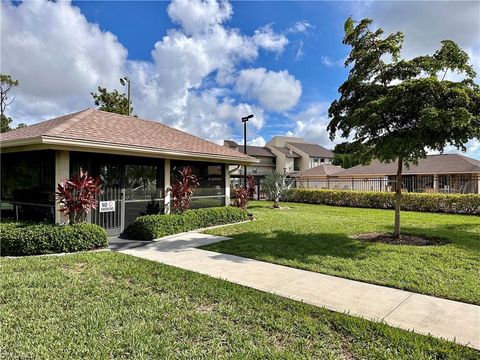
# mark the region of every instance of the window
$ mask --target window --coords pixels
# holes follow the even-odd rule
[[[225,203],[225,187],[224,164],[217,164],[197,162],[177,161],[172,161],[171,180],[172,182],[178,175],[178,170],[186,166],[191,166],[194,174],[198,177],[199,185],[194,191],[191,207],[203,207],[220,206]],[[199,200],[203,198],[203,202]]]
[[[325,162],[325,159],[323,158],[321,158],[320,162],[323,163]]]
[[[29,220],[40,221],[45,220],[53,222],[54,218],[55,190],[55,155],[54,151],[47,150],[43,151],[38,151],[1,154],[1,202],[2,216],[16,218],[18,213],[19,220]]]
[[[253,174],[257,174],[257,168],[253,168],[252,171]]]

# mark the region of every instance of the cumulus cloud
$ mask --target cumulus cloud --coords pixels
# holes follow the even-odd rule
[[[101,82],[104,86],[112,87],[117,84],[128,52],[111,32],[102,32],[97,25],[89,23],[77,8],[66,2],[27,1],[15,6],[7,2],[1,2],[1,32],[9,36],[2,36],[1,47],[1,72],[9,74],[20,81],[16,99],[14,116],[56,115],[61,111],[86,107],[88,94]]]
[[[335,144],[342,142],[346,140],[338,136],[334,139],[333,143],[329,138],[329,134],[327,128],[329,122],[328,111],[329,104],[322,102],[313,102],[306,109],[296,114],[290,116],[291,120],[293,120],[295,125],[294,129],[286,133],[287,136],[292,136],[301,137],[311,142],[317,143],[329,149],[333,148]]]
[[[260,146],[261,147],[265,146],[266,142],[264,138],[261,136],[259,136],[252,139],[248,142],[247,141],[248,145],[256,146]]]
[[[480,69],[480,58],[477,54],[480,50],[480,1],[440,1],[436,2],[420,1],[413,2],[397,1],[374,2],[366,1],[352,4],[354,17],[358,19],[367,17],[374,19],[374,24],[389,33],[401,31],[406,35],[402,52],[407,58],[434,52],[441,46],[440,41],[447,39],[455,41],[465,50],[474,56],[472,62],[478,73]]]
[[[253,98],[259,101],[260,104],[269,110],[278,112],[288,110],[297,104],[299,98],[302,92],[301,83],[285,70],[277,72],[272,71],[268,71],[264,68],[256,68],[254,69],[248,69],[240,71],[235,87],[236,91],[248,98]]]
[[[270,23],[259,29],[255,30],[253,37],[253,42],[258,46],[267,50],[278,53],[282,52],[289,41],[283,34],[275,33]]]
[[[264,109],[261,102],[257,105],[235,100],[234,88],[239,68],[244,62],[254,62],[261,48],[279,54],[289,42],[285,35],[276,33],[270,25],[260,28],[251,36],[243,34],[239,30],[225,25],[234,13],[231,4],[225,1],[176,0],[168,5],[167,11],[172,21],[179,27],[170,29],[153,47],[151,61],[127,60],[127,50],[112,33],[101,31],[98,25],[89,23],[78,8],[69,2],[54,2],[40,1],[17,4],[2,2],[1,31],[10,35],[2,38],[1,48],[2,58],[2,73],[7,73],[20,80],[21,85],[17,90],[17,99],[9,114],[17,122],[31,123],[94,105],[89,92],[95,91],[97,86],[122,89],[117,81],[121,76],[128,75],[132,82],[132,96],[134,111],[139,116],[157,120],[211,140],[218,140],[241,131],[239,118],[253,112],[256,116],[251,121],[253,134],[264,126]],[[17,59],[29,59],[27,65]]]
[[[227,1],[206,0],[202,1],[194,0],[182,0],[180,1],[173,1],[168,7],[168,13],[173,22],[180,24],[184,31],[188,34],[196,34],[205,32],[229,19],[233,13],[232,5]]]

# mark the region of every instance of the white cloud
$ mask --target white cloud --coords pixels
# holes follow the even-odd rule
[[[258,136],[258,137],[251,139],[248,143],[248,145],[256,146],[260,146],[261,147],[265,146],[266,142],[264,138],[262,136]]]
[[[28,123],[30,117],[56,115],[69,110],[87,107],[89,92],[94,90],[100,84],[110,87],[116,86],[122,73],[127,51],[110,32],[102,32],[97,25],[89,23],[77,8],[66,2],[27,1],[15,6],[7,2],[1,2],[1,32],[9,36],[2,36],[1,47],[1,72],[9,74],[20,81],[20,85],[16,90],[16,100],[12,109],[13,118],[24,116],[28,118],[23,120]]]
[[[432,53],[441,46],[441,41],[446,39],[455,41],[465,50],[470,53],[477,53],[477,58],[472,59],[478,75],[480,68],[480,62],[478,56],[480,49],[480,1],[439,1],[435,2],[425,1],[378,1],[376,2],[365,2],[353,3],[353,13],[356,20],[367,17],[374,19],[374,25],[383,29],[387,34],[399,31],[405,33],[404,45],[402,49],[402,55],[408,58]]]
[[[275,33],[270,23],[265,26],[255,30],[253,37],[253,41],[256,45],[272,52],[281,53],[289,42],[287,38],[282,34]]]
[[[2,2],[1,28],[3,33],[9,33],[9,37],[3,37],[1,45],[2,61],[2,73],[8,73],[20,81],[16,100],[9,114],[17,122],[31,123],[94,105],[89,93],[99,86],[124,90],[117,80],[126,74],[131,78],[134,113],[142,117],[159,120],[165,123],[214,141],[232,136],[232,131],[241,132],[240,118],[253,112],[256,117],[250,121],[253,135],[265,125],[263,106],[236,101],[233,90],[240,66],[246,62],[252,63],[257,57],[260,49],[280,53],[289,41],[284,35],[275,33],[270,25],[258,29],[252,36],[243,35],[239,30],[223,25],[231,18],[233,11],[229,2],[190,0],[177,0],[170,3],[167,9],[169,16],[179,27],[168,31],[154,46],[151,61],[137,61],[127,60],[127,51],[113,34],[101,31],[97,25],[89,23],[77,7],[68,2],[26,2],[15,6],[7,2]],[[29,59],[27,63],[17,59]],[[288,81],[288,73],[282,75]]]
[[[292,26],[287,29],[287,33],[302,33],[307,32],[308,29],[313,28],[315,27],[309,23],[309,22],[305,20],[300,20],[302,21],[298,21]]]
[[[322,56],[320,62],[327,67],[331,68],[332,67],[344,67],[344,64],[346,60],[346,57],[335,60],[328,56]]]
[[[297,104],[299,98],[302,92],[301,83],[285,70],[278,72],[268,71],[264,68],[251,69],[241,70],[235,85],[235,90],[248,98],[256,98],[262,106],[269,110],[276,111],[284,111],[290,109]]]
[[[206,0],[202,1],[192,0],[182,0],[180,1],[174,1],[169,5],[167,10],[169,15],[173,22],[180,24],[184,31],[188,34],[196,34],[205,32],[222,23],[229,19],[233,13],[232,5],[226,1],[217,2],[216,0]]]
[[[293,130],[287,132],[285,135],[292,136],[301,137],[311,142],[317,143],[329,149],[333,148],[335,144],[346,141],[338,136],[337,135],[333,142],[329,139],[329,135],[327,128],[329,122],[328,115],[328,108],[329,104],[321,102],[313,102],[304,111],[290,116],[296,125]]]
[[[304,53],[303,49],[304,43],[303,41],[299,41],[297,48],[297,50],[295,56],[295,60],[297,61],[301,59],[303,57]]]

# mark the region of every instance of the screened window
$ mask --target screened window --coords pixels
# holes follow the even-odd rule
[[[16,218],[17,216],[21,220],[42,220],[53,221],[54,214],[55,194],[55,152],[46,150],[44,151],[38,151],[1,154],[1,202],[2,216]]]

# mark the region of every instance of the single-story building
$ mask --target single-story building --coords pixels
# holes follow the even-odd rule
[[[312,168],[302,171],[296,179],[298,187],[313,188],[329,188],[330,180],[333,176],[344,169],[342,167],[330,164],[322,164]]]
[[[458,154],[440,154],[438,155],[429,155],[423,159],[419,159],[417,164],[412,164],[408,167],[404,166],[402,174],[402,192],[423,192],[430,193],[434,192],[447,193],[480,193],[480,161]],[[369,165],[361,165],[328,174],[318,173],[317,175],[313,173],[307,178],[297,180],[297,187],[317,187],[309,184],[321,184],[321,188],[348,190],[371,191],[395,191],[395,185],[397,166],[397,162],[383,163],[374,159]]]
[[[91,109],[81,111],[1,134],[1,209],[4,216],[11,216],[23,220],[40,220],[61,223],[65,221],[56,202],[54,193],[58,183],[83,169],[102,180],[103,191],[98,200],[104,202],[109,201],[103,212],[99,209],[92,211],[90,221],[106,228],[111,236],[118,234],[139,215],[157,213],[168,213],[169,196],[166,192],[177,169],[189,165],[198,177],[200,185],[195,191],[192,201],[192,208],[225,205],[229,203],[230,186],[229,165],[255,165],[257,160],[239,152],[213,143],[157,122]]]

